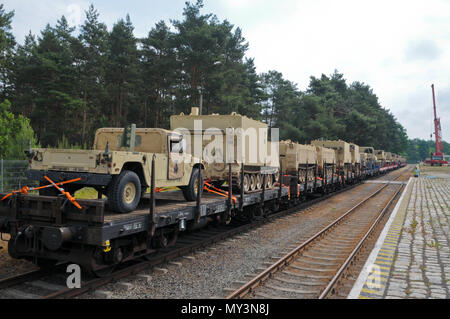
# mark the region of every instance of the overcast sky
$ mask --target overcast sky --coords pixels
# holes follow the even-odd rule
[[[254,57],[258,73],[274,69],[283,73],[284,77],[298,84],[299,89],[304,90],[308,85],[310,75],[318,77],[323,73],[330,74],[336,69],[344,75],[348,83],[360,81],[370,85],[384,107],[389,109],[406,129],[410,138],[416,137],[429,139],[433,128],[431,84],[435,83],[437,99],[438,114],[441,118],[443,139],[450,142],[450,0],[409,1],[403,0],[380,0],[376,1],[348,0],[204,0],[205,6],[202,13],[215,13],[221,20],[226,19],[243,30],[243,35],[249,43],[248,57]],[[14,10],[13,31],[18,42],[22,43],[25,35],[31,30],[35,35],[49,23],[53,25],[64,14],[72,25],[80,25],[84,20],[84,12],[92,2],[99,11],[101,20],[111,28],[114,22],[129,13],[135,28],[135,35],[139,37],[145,36],[158,20],[181,19],[185,0],[130,0],[126,1],[98,0],[2,0],[6,10]]]

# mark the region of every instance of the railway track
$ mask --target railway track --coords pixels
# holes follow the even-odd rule
[[[336,287],[340,279],[344,278],[353,262],[376,229],[381,225],[386,213],[404,187],[404,185],[392,184],[387,183],[353,207],[327,226],[322,229],[273,263],[246,283],[240,286],[227,295],[226,299],[255,298],[268,298],[272,299],[285,298],[317,298],[322,299],[331,297],[337,293]],[[397,180],[405,175],[401,174],[393,179]]]
[[[196,251],[223,240],[245,232],[290,214],[301,211],[314,204],[329,198],[352,188],[360,184],[355,184],[333,193],[320,197],[312,199],[299,205],[258,220],[245,224],[236,223],[228,226],[212,227],[194,232],[180,237],[176,245],[161,251],[156,255],[149,259],[125,264],[119,269],[103,278],[96,278],[85,276],[82,281],[81,288],[73,289],[66,288],[66,279],[68,274],[65,272],[66,264],[61,264],[50,270],[39,270],[0,280],[0,298],[46,299],[65,298],[72,298],[96,289],[110,283],[118,281],[123,278],[137,274],[142,271],[168,262],[195,252]]]

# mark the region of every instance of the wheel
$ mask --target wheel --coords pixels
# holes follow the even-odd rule
[[[271,189],[273,186],[273,182],[272,175],[266,175],[266,187],[267,189]]]
[[[256,186],[257,188],[256,175],[257,174],[250,174],[250,190],[252,191],[257,189]]]
[[[279,180],[279,174],[275,174],[271,175],[273,176],[273,184],[277,183]]]
[[[189,182],[189,183],[186,187],[182,187],[183,194],[185,199],[188,201],[196,201],[197,199],[198,187],[198,176],[200,173],[200,169],[198,168],[193,168]],[[202,193],[203,189],[203,177],[201,177],[201,185],[200,190]]]
[[[304,184],[305,180],[305,170],[301,168],[298,170],[299,182],[299,183]]]
[[[257,174],[256,175],[256,188],[257,190],[261,190],[262,189],[262,185],[263,179],[261,174],[259,173]]]
[[[244,174],[244,182],[243,189],[244,187],[244,192],[248,192],[250,189],[251,180],[249,174]]]
[[[112,181],[108,188],[108,201],[110,208],[114,211],[121,213],[126,213],[135,210],[141,198],[141,185],[140,180],[137,174],[132,171],[124,170],[120,175],[114,176]]]
[[[153,248],[160,249],[171,247],[175,245],[178,237],[178,230],[173,230],[175,231],[165,233],[161,233],[155,236],[153,241],[152,244]]]

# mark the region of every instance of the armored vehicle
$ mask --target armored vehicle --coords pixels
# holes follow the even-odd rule
[[[193,107],[190,115],[181,114],[170,116],[170,128],[183,134],[186,140],[191,144],[187,147],[194,156],[201,157],[205,167],[204,177],[217,186],[222,185],[224,181],[228,180],[228,164],[232,163],[232,182],[234,187],[241,188],[241,171],[244,170],[243,187],[245,193],[262,189],[263,174],[266,174],[266,187],[271,188],[278,179],[279,161],[278,146],[268,141],[268,125],[233,112],[229,115],[212,114],[208,115],[198,115],[198,108]]]
[[[182,135],[167,130],[156,128],[137,128],[134,124],[126,129],[122,128],[101,128],[96,132],[93,150],[71,150],[40,148],[34,149],[29,152],[30,164],[30,170],[26,172],[29,179],[44,182],[44,175],[57,182],[81,177],[81,181],[66,186],[66,191],[72,193],[84,187],[93,187],[98,191],[99,197],[103,194],[107,196],[109,206],[113,211],[124,213],[134,210],[151,182],[151,163],[155,157],[155,187],[181,187],[186,200],[191,201],[196,200],[198,179],[202,164],[184,151],[185,143]],[[57,195],[57,189],[46,189],[40,195]]]
[[[391,164],[394,162],[394,158],[391,152],[385,152],[385,154],[386,164],[390,165]]]
[[[361,176],[362,170],[361,159],[359,150],[359,146],[353,143],[349,143],[350,147],[351,156],[352,162],[352,168],[353,172],[358,178]]]
[[[344,141],[340,140],[335,141],[325,140],[315,140],[311,142],[312,145],[321,146],[328,148],[334,149],[336,157],[336,166],[343,176],[347,176],[352,170],[352,155],[350,149],[350,144]]]
[[[367,154],[367,158],[369,159],[376,160],[375,151],[373,147],[361,147],[359,148],[360,154],[364,153]]]
[[[317,155],[315,146],[298,144],[289,140],[285,141],[280,141],[279,146],[280,162],[283,170],[283,174],[298,175],[300,183],[305,183],[306,175],[308,176],[308,181],[314,181],[315,171],[317,164]]]
[[[360,158],[362,167],[366,167],[368,162],[368,154],[366,153],[360,153]]]
[[[391,153],[391,163],[394,164],[398,164],[398,155],[394,153]]]
[[[327,181],[331,181],[333,177],[334,171],[336,167],[336,158],[335,151],[332,149],[321,146],[316,146],[315,145],[318,162],[318,166],[319,176],[323,179],[327,178],[326,179]]]
[[[380,167],[384,167],[386,163],[386,156],[384,150],[375,150],[375,154],[377,158],[377,163],[378,163]]]
[[[350,144],[351,160],[353,165],[356,166],[356,165],[361,163],[359,147],[358,145],[352,143],[348,143]]]
[[[363,165],[365,168],[370,169],[374,169],[376,165],[377,161],[377,157],[375,155],[375,151],[373,147],[360,147],[359,149],[361,158],[365,157],[365,161]]]

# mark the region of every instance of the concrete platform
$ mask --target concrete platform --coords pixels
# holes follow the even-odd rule
[[[450,178],[443,175],[439,177],[424,173],[417,178],[411,178],[366,263],[348,297],[350,299],[378,299],[387,298],[391,299],[416,298],[422,299],[429,298],[450,298]]]

